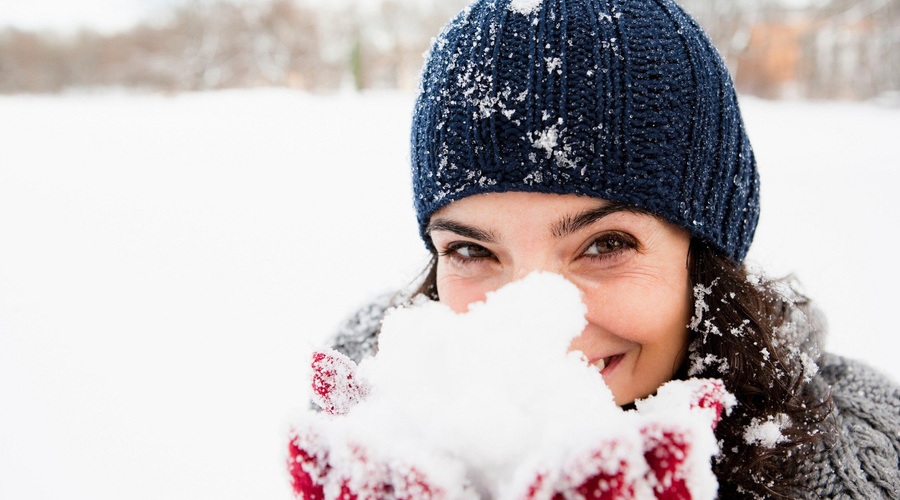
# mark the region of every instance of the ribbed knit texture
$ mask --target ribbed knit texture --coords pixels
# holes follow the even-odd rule
[[[839,432],[831,446],[822,446],[814,462],[803,466],[804,489],[809,492],[808,498],[831,499],[900,499],[900,387],[864,364],[835,356],[828,356],[822,366],[819,378],[828,382],[835,405],[840,411],[834,415],[834,422]]]
[[[543,0],[529,13],[510,8],[510,0],[476,0],[447,26],[436,39],[426,62],[413,120],[411,143],[414,202],[423,239],[430,245],[425,229],[433,212],[452,202],[477,193],[520,191],[586,195],[642,207],[704,239],[737,262],[742,261],[750,245],[759,216],[759,182],[752,150],[744,130],[733,85],[722,60],[700,28],[678,5],[668,0]]]

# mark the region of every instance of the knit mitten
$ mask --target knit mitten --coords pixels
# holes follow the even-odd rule
[[[511,499],[591,498],[595,499],[636,498],[685,499],[714,497],[716,484],[710,468],[710,450],[715,448],[712,430],[734,401],[719,380],[692,380],[670,382],[661,387],[656,395],[636,403],[637,411],[624,412],[627,418],[619,420],[617,431],[564,450],[546,450],[518,465],[498,496]],[[474,472],[458,459],[423,439],[401,453],[396,450],[386,453],[373,444],[372,436],[355,436],[341,424],[372,389],[357,376],[355,363],[337,352],[316,352],[312,359],[314,401],[326,413],[305,420],[303,425],[294,429],[289,446],[289,467],[293,488],[299,499],[380,499],[481,498],[477,484],[493,478],[472,479]]]

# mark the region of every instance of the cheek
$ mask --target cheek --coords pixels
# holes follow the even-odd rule
[[[487,293],[493,289],[489,284],[482,280],[478,280],[448,274],[441,271],[441,267],[439,265],[436,283],[440,302],[451,308],[455,313],[462,313],[467,311],[470,304],[476,302],[480,302],[484,300]]]
[[[612,334],[640,344],[666,346],[672,349],[681,348],[687,339],[687,325],[690,319],[691,304],[686,275],[682,278],[670,283],[649,282],[645,283],[624,279],[616,283],[609,283],[590,291],[586,295],[589,311],[589,320]]]

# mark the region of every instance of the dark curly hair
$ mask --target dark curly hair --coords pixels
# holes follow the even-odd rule
[[[833,406],[829,395],[812,383],[819,351],[818,336],[824,328],[823,321],[809,299],[799,292],[792,278],[770,279],[754,275],[745,265],[736,265],[700,239],[692,238],[688,257],[689,276],[695,299],[695,312],[689,327],[688,355],[676,372],[675,378],[701,377],[720,378],[739,403],[718,425],[716,434],[720,442],[720,452],[713,465],[719,484],[719,498],[795,498],[804,496],[800,466],[816,451],[817,447],[830,433],[825,431]],[[433,257],[416,292],[437,300],[437,258]],[[755,440],[746,430],[769,423],[781,428],[781,436],[774,443]]]
[[[824,329],[823,319],[809,299],[799,292],[793,278],[770,279],[754,275],[743,265],[736,265],[700,240],[692,239],[689,256],[689,274],[695,297],[695,313],[690,325],[689,355],[677,373],[678,377],[696,376],[721,378],[739,402],[730,415],[723,419],[716,431],[722,449],[713,466],[719,481],[719,498],[791,498],[804,497],[800,466],[816,451],[816,446],[832,433],[824,431],[833,408],[829,395],[812,383],[817,369],[815,362],[819,355],[819,342]],[[781,428],[782,436],[776,443],[759,443],[746,434],[748,429],[770,421]]]

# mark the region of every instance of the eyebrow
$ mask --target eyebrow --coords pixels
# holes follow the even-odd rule
[[[605,217],[614,213],[626,211],[638,214],[644,214],[648,212],[635,206],[613,202],[600,207],[589,209],[572,216],[566,216],[559,220],[553,227],[551,232],[555,238],[563,238],[592,224]]]
[[[430,235],[434,231],[447,231],[455,233],[461,236],[489,243],[495,243],[499,240],[493,233],[486,231],[454,221],[446,219],[438,218],[431,221],[427,227],[426,234]]]
[[[636,206],[612,202],[601,207],[586,210],[572,216],[566,216],[560,219],[551,229],[551,234],[557,238],[562,238],[586,227],[611,214],[625,211],[640,214],[650,213]],[[497,243],[499,239],[493,233],[449,219],[437,218],[431,221],[426,229],[426,234],[430,235],[434,231],[449,231],[461,236],[489,243]]]

